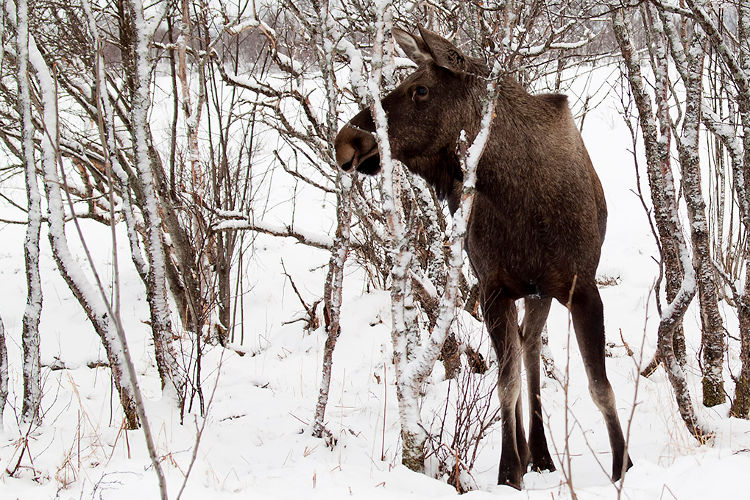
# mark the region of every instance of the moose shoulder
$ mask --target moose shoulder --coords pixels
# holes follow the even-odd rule
[[[566,97],[558,94],[531,95],[511,78],[500,81],[490,138],[477,169],[477,188],[467,234],[467,252],[480,284],[483,315],[499,361],[499,392],[502,420],[502,447],[498,483],[519,487],[529,464],[534,470],[554,470],[544,431],[540,395],[540,336],[553,298],[569,306],[588,378],[591,396],[604,417],[613,453],[612,480],[617,480],[632,463],[626,453],[624,439],[605,368],[603,306],[594,280],[606,227],[607,213],[603,190],[569,110]],[[419,67],[381,102],[388,118],[388,134],[393,157],[427,180],[455,211],[463,177],[455,149],[462,129],[470,139],[478,133],[489,70],[481,61],[464,55],[446,39],[421,28],[419,37],[395,28],[394,37],[404,51]],[[339,132],[335,144],[337,162],[342,169],[373,175],[380,169],[374,122],[367,108],[351,119]],[[521,420],[521,356],[527,370],[530,425],[528,441]],[[519,331],[515,299],[524,298],[526,314]]]

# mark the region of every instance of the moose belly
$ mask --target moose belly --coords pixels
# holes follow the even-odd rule
[[[501,209],[487,203],[483,197],[477,197],[469,225],[467,249],[471,263],[483,288],[489,288],[509,298],[518,298],[531,295],[559,297],[566,296],[574,277],[594,279],[600,254],[601,238],[595,213],[585,218],[577,214],[558,214],[554,216],[529,206],[523,210]]]

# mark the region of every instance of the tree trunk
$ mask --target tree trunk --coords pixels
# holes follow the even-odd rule
[[[329,262],[328,270],[324,293],[324,313],[326,337],[324,348],[320,389],[315,411],[313,430],[313,436],[322,437],[325,433],[325,413],[328,400],[332,370],[333,354],[340,331],[341,308],[343,289],[344,267],[348,252],[350,238],[352,181],[351,177],[339,171],[337,175],[337,185],[339,189],[337,196],[337,227],[333,250]]]
[[[675,245],[685,273],[678,293],[663,311],[658,330],[658,355],[673,388],[680,413],[687,428],[696,439],[703,442],[708,433],[698,422],[692,403],[686,376],[675,354],[674,333],[695,293],[695,277],[679,221],[671,169],[661,161],[664,157],[665,141],[659,141],[650,98],[644,87],[640,66],[631,42],[630,21],[623,8],[613,12],[613,29],[627,69],[627,75],[639,114],[646,152],[648,175],[657,228],[662,246]],[[665,61],[662,23],[657,17],[652,17],[655,36],[652,42],[657,50],[657,57]],[[657,75],[657,80],[665,81],[666,75]]]
[[[24,159],[26,189],[28,204],[28,221],[24,246],[24,257],[26,273],[27,297],[22,326],[23,368],[23,392],[22,419],[26,422],[40,423],[41,384],[39,323],[42,309],[42,293],[39,269],[39,260],[41,217],[41,196],[38,188],[33,140],[34,128],[32,124],[31,99],[28,76],[28,67],[29,57],[28,48],[29,32],[28,5],[26,0],[19,0],[17,7],[18,86],[22,118],[22,152]]]
[[[0,317],[0,429],[2,429],[3,423],[3,414],[8,394],[8,365],[4,323]]]
[[[742,364],[740,375],[736,381],[734,398],[730,410],[730,416],[742,418],[746,418],[750,417],[750,280],[746,279],[744,292],[738,305],[739,324],[741,339],[740,359]],[[750,261],[746,261],[746,276],[750,275]]]
[[[151,67],[148,34],[144,32],[146,26],[138,26],[133,19],[130,24],[124,26],[124,32],[128,33],[130,57],[131,106],[130,111],[134,156],[134,165],[138,175],[138,182],[142,196],[141,210],[144,218],[146,255],[149,263],[146,282],[146,295],[149,308],[156,363],[160,377],[162,388],[176,398],[176,407],[182,412],[185,400],[186,380],[177,362],[177,356],[172,340],[172,328],[166,282],[166,256],[162,239],[161,218],[151,159],[150,136],[148,128],[148,111],[150,103],[150,73]]]
[[[68,246],[65,230],[65,213],[60,189],[63,185],[57,173],[58,150],[53,141],[58,137],[57,128],[58,114],[54,80],[33,38],[29,36],[29,46],[30,62],[38,77],[41,96],[44,130],[41,141],[44,182],[49,214],[49,237],[54,259],[64,279],[84,310],[101,339],[109,361],[115,386],[119,394],[128,427],[133,429],[138,427],[138,419],[136,406],[130,382],[125,378],[126,368],[122,353],[122,347],[115,333],[113,321],[93,287],[82,273]]]
[[[735,73],[731,75],[737,85],[738,99],[738,106],[740,113],[743,131],[743,142],[744,150],[743,165],[738,165],[734,161],[735,178],[742,181],[742,192],[738,194],[745,227],[745,235],[750,234],[750,86],[747,81],[750,77],[750,32],[750,5],[746,2],[739,2],[739,15],[740,49],[740,70],[742,74]],[[743,256],[745,260],[745,286],[738,305],[739,324],[741,341],[740,358],[742,364],[741,371],[735,387],[735,396],[730,411],[730,415],[745,418],[750,417],[750,255],[746,246]]]
[[[696,274],[702,326],[703,374],[703,402],[707,407],[723,403],[725,399],[723,384],[723,358],[725,347],[725,331],[718,307],[718,296],[714,270],[710,252],[710,240],[705,201],[702,193],[699,151],[699,133],[701,121],[703,64],[704,54],[702,32],[696,28],[692,32],[692,37],[686,48],[679,33],[688,33],[687,29],[678,30],[671,14],[660,12],[660,18],[672,48],[672,57],[685,85],[685,111],[683,121],[682,136],[677,144],[681,167],[683,186],[689,219],[693,252],[693,262]]]
[[[671,172],[671,148],[672,132],[669,100],[670,86],[668,71],[669,64],[662,25],[651,7],[647,6],[642,10],[648,17],[651,30],[652,30],[650,48],[653,52],[651,62],[655,77],[655,93],[656,115],[658,122],[660,140],[656,146],[658,153],[661,172]],[[671,238],[662,238],[660,233],[662,261],[664,267],[665,289],[666,298],[668,303],[674,301],[680,290],[684,275],[679,253],[679,245]],[[678,321],[672,332],[674,353],[679,364],[684,367],[687,361],[686,346],[682,321]],[[672,192],[670,199],[664,199],[664,203],[677,204],[675,194]],[[661,197],[670,196],[666,193],[659,193]]]
[[[694,39],[689,50],[688,68],[685,81],[686,91],[686,98],[682,137],[678,146],[680,161],[682,168],[683,188],[687,205],[693,245],[693,258],[697,281],[702,324],[703,374],[703,404],[709,407],[723,403],[725,399],[722,374],[723,366],[725,330],[719,313],[717,289],[710,251],[710,242],[705,211],[705,203],[701,189],[701,181],[698,138],[700,125],[700,109],[702,98],[702,84],[703,51],[698,36],[694,34]]]

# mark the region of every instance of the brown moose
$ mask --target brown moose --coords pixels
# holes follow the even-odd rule
[[[480,285],[483,315],[499,361],[499,393],[502,422],[502,446],[498,482],[519,488],[528,465],[534,470],[555,470],[545,437],[540,396],[540,361],[541,333],[553,298],[569,307],[588,378],[590,394],[604,416],[613,456],[612,478],[616,481],[633,464],[626,454],[625,443],[605,365],[603,309],[595,278],[606,227],[607,210],[602,188],[568,107],[566,96],[555,94],[530,95],[513,79],[500,80],[490,139],[478,166],[477,187],[467,233],[466,250]],[[478,133],[483,98],[487,95],[488,67],[478,59],[464,55],[446,39],[420,28],[420,37],[395,28],[392,33],[402,49],[419,67],[381,102],[388,118],[388,134],[393,157],[427,180],[455,212],[462,183],[462,174],[456,150],[460,131],[465,130],[469,139]],[[372,175],[381,170],[372,114],[367,108],[351,119],[340,131],[335,142],[336,159],[340,168]],[[530,430],[527,442],[521,419],[521,355],[526,366],[530,409]],[[519,330],[515,300],[524,298],[526,314]]]

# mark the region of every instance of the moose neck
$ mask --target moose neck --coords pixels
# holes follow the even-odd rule
[[[409,170],[423,178],[434,188],[437,195],[440,200],[448,200],[451,206],[451,196],[455,189],[456,183],[460,186],[463,181],[463,176],[457,155],[454,151],[446,149],[433,156],[426,156],[410,158],[406,164]]]
[[[491,177],[491,182],[505,184],[514,173],[505,171],[511,163],[518,165],[517,161],[504,161],[518,155],[524,155],[535,131],[532,124],[539,120],[538,114],[546,112],[540,108],[540,103],[512,78],[508,77],[500,80],[495,106],[495,113],[490,138],[478,167],[477,189],[481,192],[486,181]],[[463,173],[457,153],[457,145],[453,144],[431,155],[411,157],[404,161],[409,170],[425,179],[435,190],[439,199],[447,200],[450,211],[454,213],[458,208],[463,181]],[[487,82],[486,77],[472,75],[467,77],[467,92],[470,96],[456,112],[457,123],[453,124],[456,138],[463,129],[469,138],[476,137],[479,132],[484,102],[487,94],[486,87]]]

